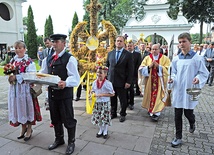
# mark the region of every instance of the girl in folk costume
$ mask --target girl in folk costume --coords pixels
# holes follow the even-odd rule
[[[97,69],[97,79],[93,82],[92,87],[92,92],[93,94],[96,98],[96,103],[95,103],[93,111],[91,120],[92,124],[99,126],[100,129],[96,136],[98,138],[103,136],[103,137],[105,140],[108,136],[108,125],[109,127],[112,123],[111,122],[111,115],[110,111],[111,111],[110,97],[113,96],[114,96],[114,92],[113,87],[111,82],[106,79],[108,68],[104,66],[98,66]]]
[[[14,66],[14,74],[9,76],[8,80],[10,84],[9,88],[8,99],[9,120],[11,125],[15,127],[19,126],[21,123],[22,127],[21,133],[20,136],[16,138],[18,139],[22,139],[23,137],[25,141],[27,141],[31,138],[32,130],[32,125],[35,125],[35,120],[40,121],[42,120],[41,116],[38,102],[37,98],[33,98],[30,92],[31,85],[23,80],[23,73],[28,72],[36,72],[36,67],[34,62],[25,54],[26,50],[26,47],[24,42],[22,41],[18,41],[14,44],[16,56],[10,61],[10,64]]]

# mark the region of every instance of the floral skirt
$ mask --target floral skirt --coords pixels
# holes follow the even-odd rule
[[[112,125],[111,118],[111,107],[110,102],[96,102],[94,106],[93,113],[92,111],[92,116],[91,120],[92,124],[100,126],[107,125],[111,126]]]
[[[27,121],[29,122],[26,122],[26,124],[35,125],[36,123],[36,121],[42,121],[42,116],[41,115],[40,108],[38,100],[38,98],[32,98],[34,106],[34,120],[31,122]],[[14,123],[13,124],[10,120],[10,125],[16,127],[20,125],[21,123],[18,122]]]

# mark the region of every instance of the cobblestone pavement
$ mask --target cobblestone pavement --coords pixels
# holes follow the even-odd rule
[[[205,86],[205,87],[199,100],[199,104],[195,110],[196,120],[196,131],[192,134],[188,132],[189,128],[189,124],[186,118],[183,116],[183,145],[178,148],[172,148],[170,144],[174,136],[175,129],[174,128],[174,113],[173,108],[167,107],[164,109],[158,122],[152,122],[147,114],[146,110],[141,108],[142,97],[135,97],[135,109],[132,111],[127,109],[127,119],[124,123],[120,123],[118,119],[113,119],[113,125],[109,129],[109,139],[96,138],[95,136],[98,130],[97,127],[92,125],[90,121],[91,116],[85,112],[85,102],[84,97],[85,91],[83,90],[82,100],[76,102],[74,101],[75,116],[78,121],[76,137],[76,146],[74,155],[100,155],[98,154],[107,155],[187,155],[185,154],[194,155],[210,155],[214,154],[214,133],[213,135],[214,123],[214,96],[213,87]],[[43,118],[43,122],[38,122],[33,128],[34,132],[31,140],[27,142],[16,139],[20,132],[20,128],[11,127],[8,123],[7,98],[8,85],[5,77],[0,76],[0,135],[0,155],[39,155],[43,154],[54,155],[63,155],[66,148],[66,145],[61,146],[51,152],[47,148],[54,140],[54,133],[52,128],[49,128],[49,111],[46,111],[44,105],[45,92],[39,97],[40,105]],[[67,136],[65,131],[65,140],[67,140]]]
[[[155,132],[150,148],[149,154],[154,155],[182,155],[190,154],[191,155],[209,155],[214,154],[214,98],[214,87],[210,87],[206,85],[203,89],[202,94],[199,99],[199,103],[195,109],[194,113],[196,117],[196,129],[194,134],[189,133],[189,123],[187,119],[183,116],[183,139],[182,137],[183,145],[179,148],[172,148],[170,144],[171,141],[175,132],[174,123],[174,113],[173,108],[165,108],[162,117],[156,126]]]

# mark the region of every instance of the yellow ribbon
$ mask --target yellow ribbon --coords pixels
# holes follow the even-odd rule
[[[96,73],[92,73],[88,72],[87,75],[86,90],[86,111],[88,114],[92,114],[92,113],[94,106],[94,105],[96,101],[96,97],[93,95],[91,95],[91,104],[90,101],[91,85],[90,83],[91,81],[96,79]]]
[[[74,87],[73,91],[74,93],[75,94],[79,86],[83,81],[88,71],[84,71],[86,72],[81,76],[80,81],[77,87]]]

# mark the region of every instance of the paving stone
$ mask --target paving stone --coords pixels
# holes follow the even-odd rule
[[[174,108],[171,107],[167,107],[161,112],[161,116],[158,122],[153,122],[147,114],[147,110],[141,107],[143,97],[135,97],[135,109],[131,110],[127,109],[126,121],[122,123],[119,122],[119,117],[112,120],[112,126],[108,127],[109,135],[108,139],[96,138],[96,133],[98,132],[99,128],[91,123],[91,114],[87,114],[85,111],[85,91],[82,91],[82,100],[73,102],[75,117],[77,119],[76,142],[75,141],[76,146],[73,155],[94,155],[98,154],[109,155],[169,155],[209,155],[214,154],[214,103],[213,105],[214,97],[213,87],[208,87],[207,85],[202,89],[202,94],[199,99],[199,103],[196,107],[194,111],[196,118],[196,130],[193,134],[189,133],[189,122],[183,115],[183,143],[181,147],[175,148],[171,147],[171,142],[175,135],[174,112]],[[50,121],[50,112],[45,110],[44,104],[45,94],[45,89],[39,99],[43,120],[43,121],[37,123],[33,128],[32,138],[27,142],[23,141],[23,139],[19,140],[16,138],[20,133],[21,128],[19,127],[15,128],[9,125],[8,121],[7,100],[8,83],[4,78],[0,76],[0,86],[4,85],[6,87],[0,87],[0,154],[5,155],[9,154],[32,155],[48,154],[59,155],[64,154],[67,146],[67,132],[64,127],[65,134],[64,138],[65,140],[65,144],[51,151],[47,149],[49,145],[53,143],[54,139],[54,129],[49,127]]]
[[[100,144],[91,142],[90,141],[78,155],[102,155],[100,154],[105,155],[113,155],[117,148],[117,147],[105,145],[104,144]]]

